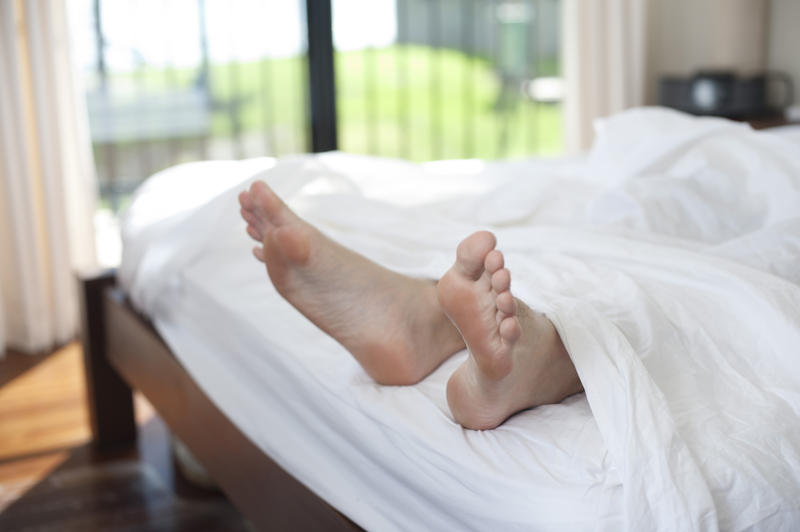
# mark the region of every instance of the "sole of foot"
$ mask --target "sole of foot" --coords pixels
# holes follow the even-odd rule
[[[257,182],[239,196],[242,216],[247,223],[247,233],[261,245],[253,249],[255,257],[265,263],[269,277],[279,293],[313,323],[344,346],[356,359],[371,377],[381,384],[398,385],[414,384],[429,374],[453,353],[463,348],[465,344],[439,306],[434,282],[409,277],[393,272],[338,244],[299,217],[263,182]]]
[[[544,404],[558,403],[568,396],[583,391],[576,371],[553,324],[546,316],[531,309],[511,293],[511,273],[504,265],[504,256],[496,247],[496,238],[491,232],[481,231],[467,238],[458,246],[456,261],[437,286],[438,299],[445,312],[460,332],[469,350],[469,357],[452,375],[447,386],[447,399],[455,420],[466,428],[479,430],[495,428],[516,412]]]

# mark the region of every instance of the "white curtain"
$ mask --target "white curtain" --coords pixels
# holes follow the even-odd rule
[[[563,24],[563,61],[566,86],[564,106],[565,130],[567,150],[572,153],[584,151],[590,147],[594,136],[593,120],[645,103],[646,78],[647,0],[564,0],[562,16]]]
[[[0,352],[8,347],[31,352],[47,350],[74,337],[78,327],[77,291],[74,276],[75,268],[95,267],[94,233],[92,223],[95,201],[95,183],[85,109],[74,84],[64,0],[1,0],[0,8]]]

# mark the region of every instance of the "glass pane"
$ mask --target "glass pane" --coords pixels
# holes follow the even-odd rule
[[[559,51],[560,0],[371,0],[333,0],[337,104],[340,148],[345,151],[426,160],[449,158],[493,158],[560,153],[563,149],[561,104],[562,92]]]
[[[145,178],[158,170],[182,162],[203,159],[232,159],[307,151],[307,120],[305,108],[306,65],[305,25],[301,0],[78,0],[69,2],[73,39],[83,78],[102,205],[115,212],[124,206],[132,190]]]

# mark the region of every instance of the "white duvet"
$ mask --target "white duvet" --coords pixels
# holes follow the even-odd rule
[[[467,161],[421,165],[341,154],[184,165],[153,177],[139,192],[123,223],[124,255],[120,274],[135,303],[150,315],[181,361],[215,401],[258,446],[309,487],[368,530],[504,530],[792,530],[800,528],[800,143],[721,120],[692,118],[665,110],[642,109],[601,121],[593,151],[585,158],[494,163]],[[336,239],[384,265],[411,275],[437,278],[450,266],[458,241],[478,228],[494,230],[512,273],[514,293],[554,320],[587,391],[562,403],[522,412],[492,432],[465,431],[452,421],[444,396],[444,382],[466,353],[458,354],[416,387],[375,386],[343,350],[281,300],[252,256],[235,196],[255,178],[267,180],[296,211]]]

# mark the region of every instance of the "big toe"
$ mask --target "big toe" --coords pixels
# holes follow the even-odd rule
[[[253,210],[257,215],[264,218],[274,225],[279,226],[284,224],[292,218],[292,213],[286,205],[268,185],[262,181],[255,181],[250,188],[250,196],[252,200]]]
[[[456,267],[461,274],[473,279],[478,279],[484,270],[484,264],[487,254],[496,246],[496,239],[493,233],[486,231],[479,231],[471,235],[462,241],[458,246],[457,250]]]

